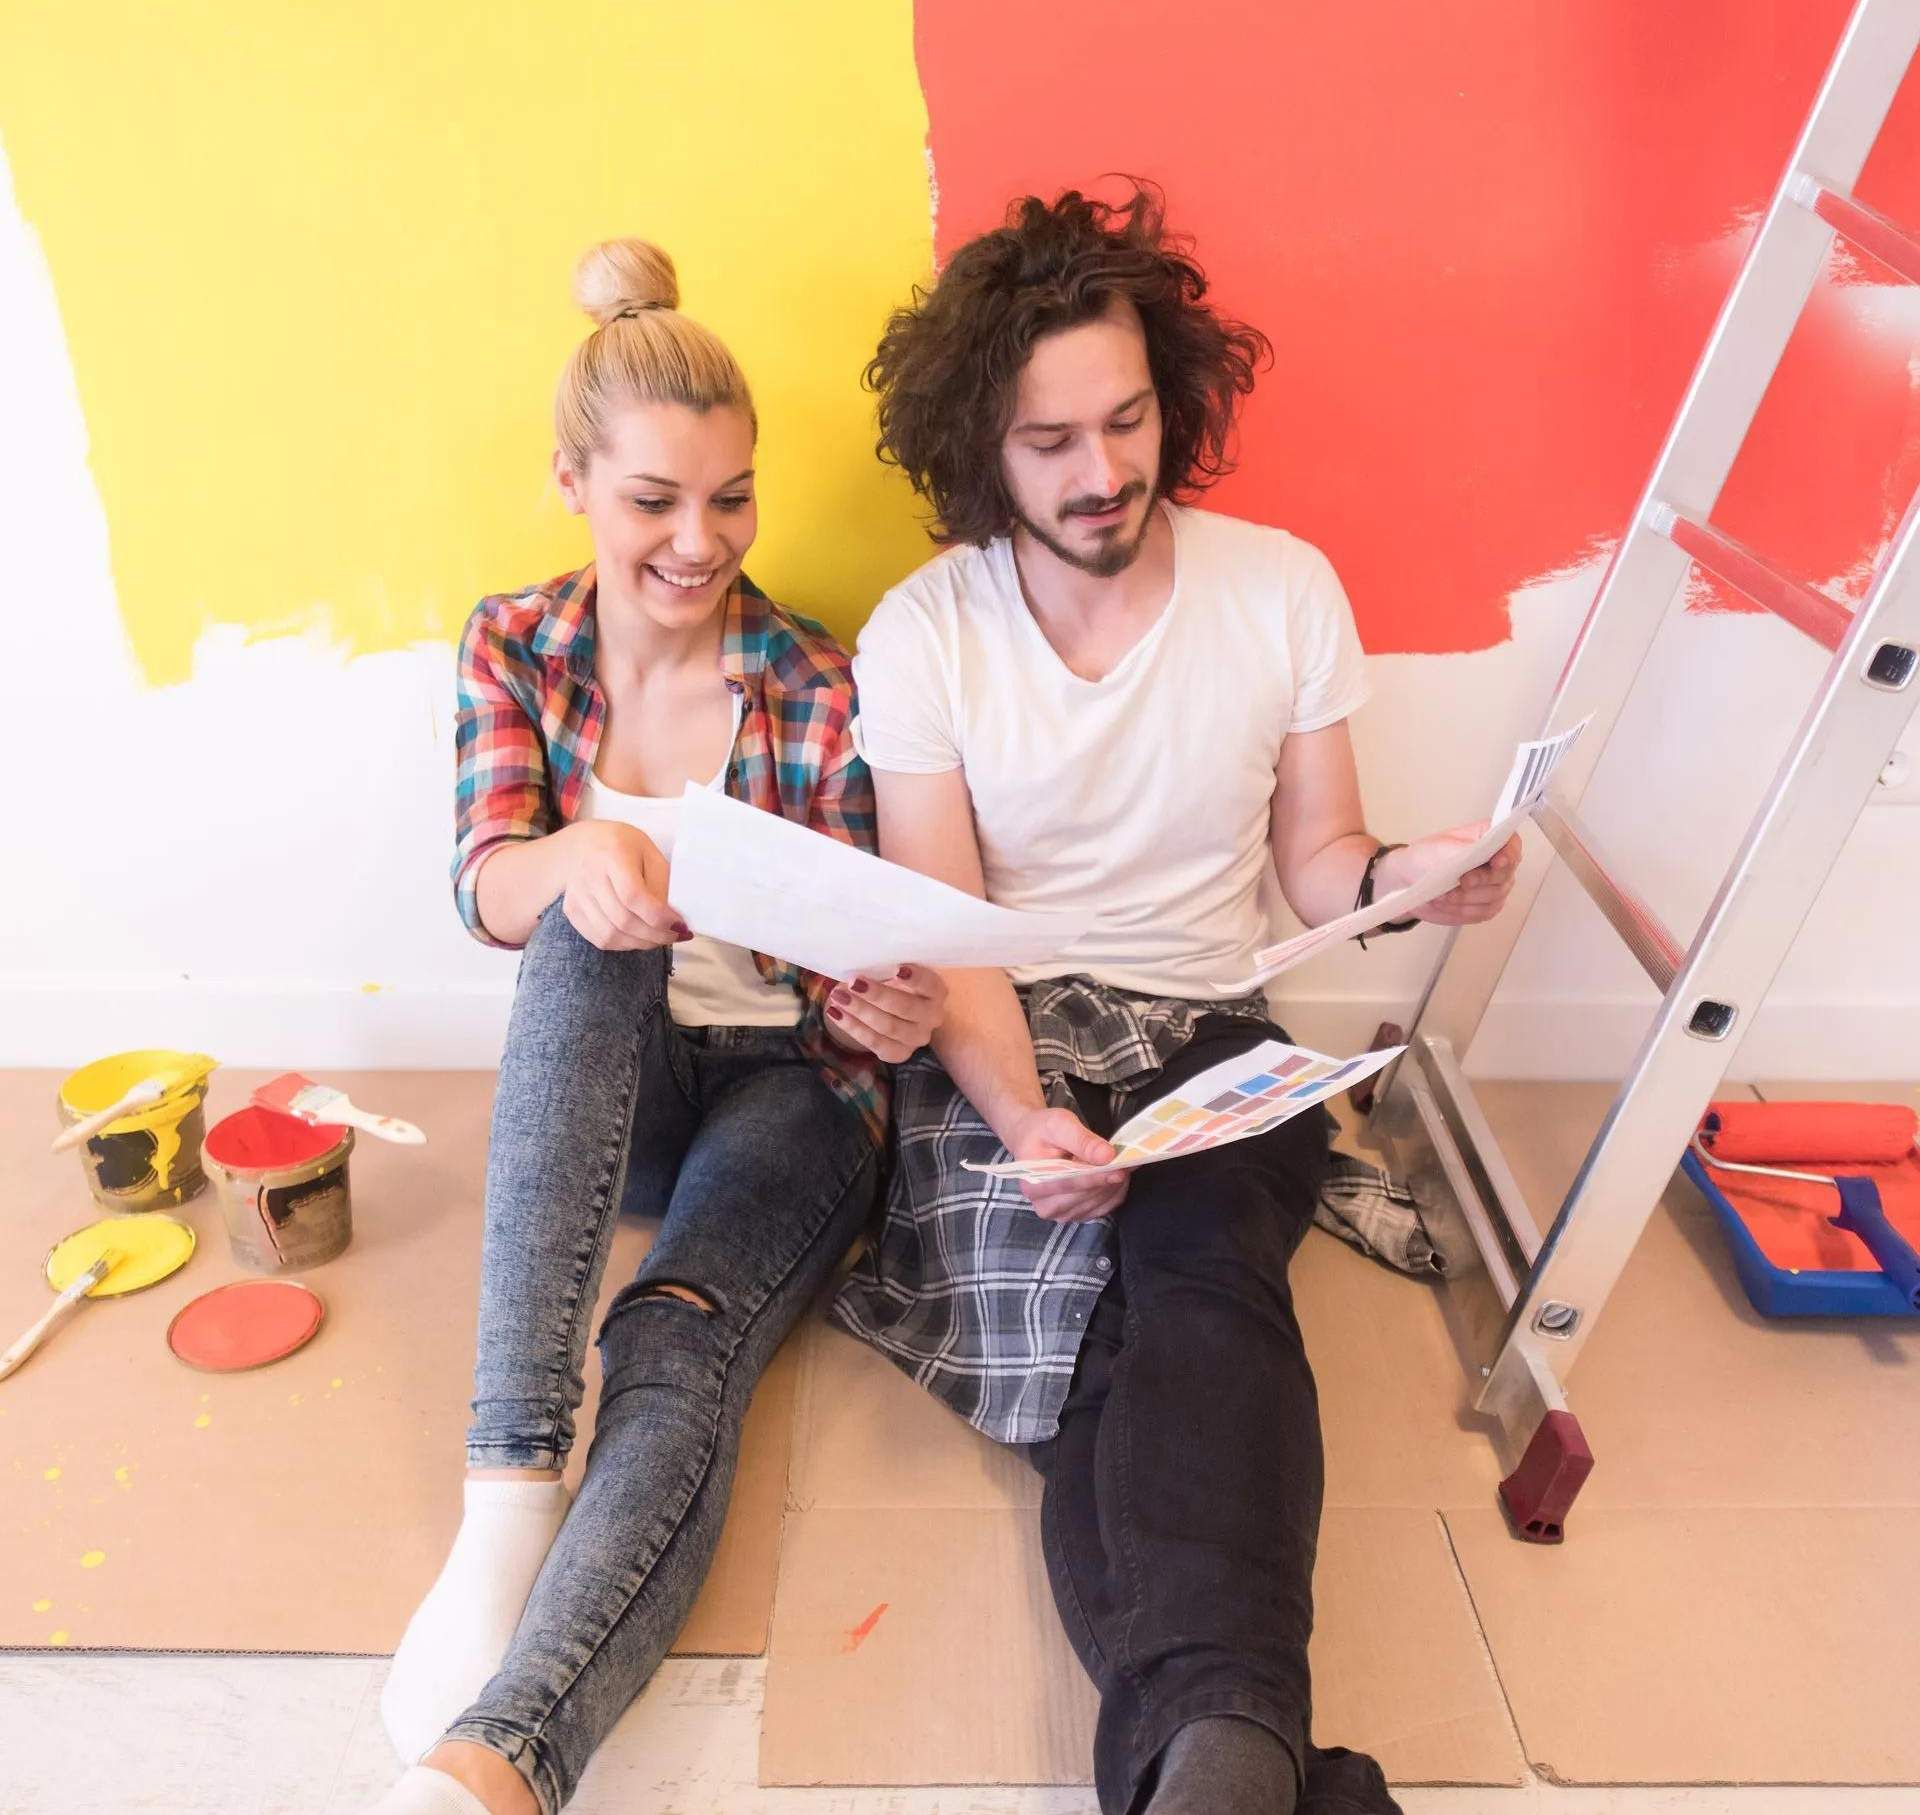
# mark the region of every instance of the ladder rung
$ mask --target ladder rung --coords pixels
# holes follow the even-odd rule
[[[1836,650],[1851,626],[1852,612],[1815,589],[1773,567],[1764,558],[1712,526],[1695,521],[1664,503],[1655,503],[1647,517],[1649,528],[1667,537],[1694,562],[1830,650]]]
[[[1791,199],[1908,281],[1920,284],[1920,240],[1898,223],[1847,194],[1829,188],[1803,172],[1795,176],[1787,187]]]
[[[1617,883],[1596,851],[1585,829],[1574,816],[1562,810],[1549,798],[1535,810],[1536,822],[1571,871],[1664,996],[1684,959],[1684,953],[1662,922],[1644,902]]]

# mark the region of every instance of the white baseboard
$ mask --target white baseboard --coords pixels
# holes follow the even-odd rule
[[[117,1051],[156,1047],[208,1052],[229,1066],[318,1069],[493,1069],[499,1063],[512,997],[512,971],[498,985],[445,985],[429,989],[290,984],[285,979],[152,982],[92,979],[0,979],[0,1066],[65,1068]]]
[[[149,1045],[206,1051],[230,1065],[320,1069],[489,1069],[498,1064],[511,1000],[511,975],[494,985],[449,985],[420,989],[288,984],[284,979],[174,982],[85,978],[0,978],[0,1066],[66,1068],[115,1051]],[[1920,1001],[1804,1001],[1788,998],[1768,1002],[1735,1052],[1729,1075],[1744,1080],[1920,1080]],[[1468,1059],[1474,1076],[1560,1080],[1611,1079],[1623,1075],[1646,1032],[1651,1006],[1642,1000],[1539,998],[1495,1002]],[[1396,998],[1290,994],[1278,1013],[1297,1041],[1343,1054],[1367,1045],[1382,1020],[1405,1021],[1412,1004]]]
[[[1737,1044],[1727,1075],[1741,1081],[1920,1081],[1920,1001],[1813,1001],[1784,997],[1767,1002]],[[1647,1032],[1654,1007],[1650,999],[1568,998],[1495,999],[1468,1054],[1469,1076],[1566,1081],[1623,1078]],[[1329,1052],[1348,1053],[1368,1045],[1383,1020],[1405,1025],[1413,1003],[1388,998],[1293,994],[1277,1007],[1277,1015],[1297,1041]]]

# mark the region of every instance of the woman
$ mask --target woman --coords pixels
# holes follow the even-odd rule
[[[391,1737],[413,1766],[377,1808],[549,1815],[568,1800],[591,1753],[665,1655],[695,1596],[721,1530],[747,1397],[780,1341],[844,1253],[873,1202],[885,1112],[883,1066],[923,1046],[940,1019],[944,985],[925,965],[846,987],[694,934],[667,903],[667,868],[682,787],[703,784],[851,843],[873,844],[871,780],[852,747],[853,690],[846,655],[821,629],[770,604],[740,570],[755,533],[753,408],[741,370],[715,335],[679,312],[672,263],[643,241],[601,244],[577,268],[574,295],[598,325],[568,363],[556,399],[555,479],[570,510],[587,518],[594,564],[546,585],[480,603],[461,642],[455,883],[463,920],[484,943],[525,947],[494,1109],[465,1516],[447,1563],[404,1635],[381,1705]],[[621,1208],[664,1218],[647,1262],[614,1300],[599,1338],[605,1384],[579,1497],[562,1487],[590,1315]]]

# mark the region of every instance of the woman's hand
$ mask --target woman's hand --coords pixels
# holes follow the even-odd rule
[[[1113,1159],[1117,1149],[1087,1128],[1071,1110],[1043,1107],[1028,1111],[1004,1135],[1011,1157],[1026,1160],[1064,1158],[1097,1165]],[[1055,1180],[1023,1182],[1022,1189],[1038,1215],[1048,1220],[1087,1221],[1110,1214],[1124,1200],[1130,1181],[1130,1172],[1120,1171]]]
[[[636,828],[617,821],[585,820],[570,825],[563,835],[573,840],[562,897],[567,918],[588,943],[605,950],[636,950],[670,946],[694,936],[666,900],[668,865],[655,843]]]
[[[902,966],[892,977],[880,980],[860,978],[834,986],[825,1009],[831,1037],[842,1046],[870,1053],[888,1063],[901,1063],[929,1042],[944,1016],[948,988],[939,971],[929,965]]]
[[[1490,920],[1501,911],[1513,887],[1521,856],[1521,841],[1517,832],[1490,860],[1465,874],[1453,888],[1414,911],[1419,920],[1444,925],[1462,925]],[[1380,862],[1382,871],[1392,865],[1391,884],[1393,890],[1418,881],[1421,876],[1484,837],[1491,823],[1484,820],[1431,835],[1390,853]],[[1381,896],[1391,891],[1385,887],[1377,888]]]

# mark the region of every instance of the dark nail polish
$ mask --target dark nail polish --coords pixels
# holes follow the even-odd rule
[[[869,986],[865,979],[855,979],[851,986],[854,993],[859,994],[867,993]]]
[[[675,922],[675,930],[677,935],[683,939],[689,939],[694,936],[691,928],[683,922]]]
[[[897,974],[901,981],[911,980],[914,974],[912,967],[908,966],[902,966]]]
[[[842,1020],[842,1016],[839,1009],[830,1005],[826,1011],[828,1017],[836,1021]]]

